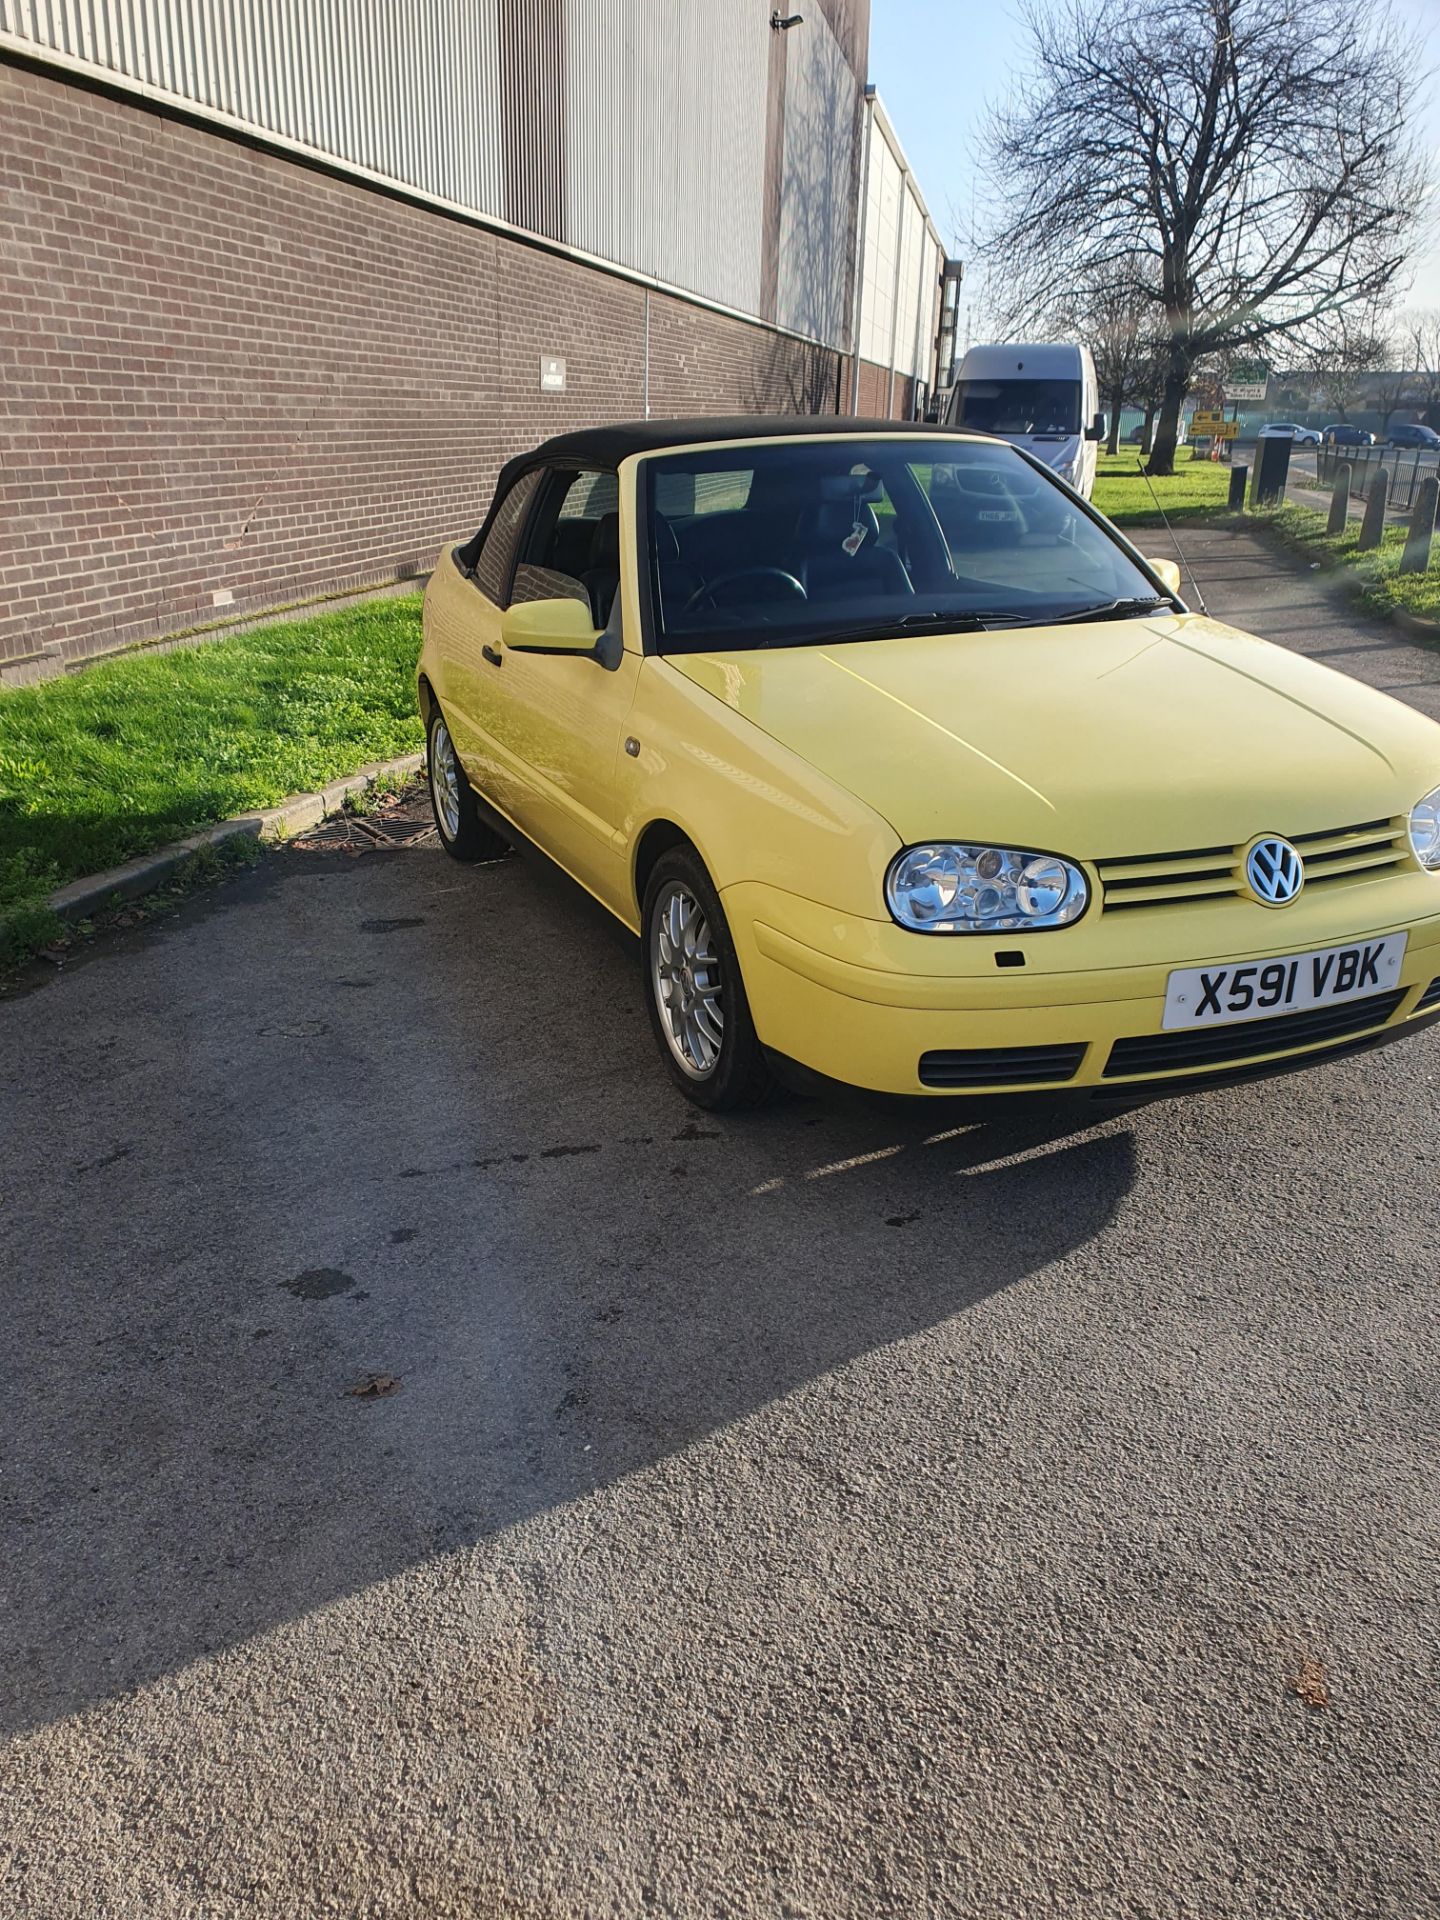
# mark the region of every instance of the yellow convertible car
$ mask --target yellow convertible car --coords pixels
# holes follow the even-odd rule
[[[757,1102],[776,1080],[933,1096],[1065,1089],[1126,1100],[1304,1064],[1412,1032],[1440,1015],[1440,727],[1375,690],[1186,607],[1174,563],[1143,558],[1101,516],[1022,451],[978,435],[841,419],[743,419],[636,423],[564,434],[508,464],[481,530],[442,554],[426,591],[418,683],[436,824],[444,847],[462,861],[492,857],[517,836],[536,844],[641,937],[645,996],[663,1057],[681,1089],[709,1109]]]

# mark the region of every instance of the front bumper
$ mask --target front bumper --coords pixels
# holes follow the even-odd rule
[[[1109,1096],[1170,1092],[1304,1064],[1416,1030],[1440,1015],[1440,912],[1319,928],[1299,915],[1266,914],[1267,945],[1224,946],[1178,909],[1169,922],[1174,950],[1165,958],[1056,971],[1063,933],[945,940],[846,916],[757,883],[741,883],[723,894],[757,1032],[767,1050],[826,1080],[884,1093],[935,1097],[1079,1090]],[[1206,1029],[1204,1048],[1186,1058],[1183,1035],[1162,1033],[1166,983],[1171,969],[1221,960],[1244,963],[1401,931],[1409,936],[1400,978],[1387,992],[1304,1015]],[[1434,906],[1434,895],[1409,888],[1407,900]],[[1003,964],[1005,954],[1024,953],[1026,965]]]

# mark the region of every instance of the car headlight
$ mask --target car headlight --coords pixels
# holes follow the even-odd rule
[[[912,930],[943,933],[993,933],[1065,926],[1078,919],[1088,903],[1088,884],[1081,869],[1056,855],[972,844],[940,843],[904,849],[891,863],[885,882],[887,905],[898,924]]]
[[[1423,867],[1433,871],[1440,871],[1440,788],[1436,788],[1420,800],[1412,810],[1409,821],[1410,842],[1416,858]]]

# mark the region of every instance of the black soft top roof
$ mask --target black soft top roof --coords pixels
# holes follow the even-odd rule
[[[925,422],[870,419],[831,415],[741,415],[627,422],[569,432],[554,437],[506,462],[499,473],[486,518],[475,535],[455,552],[464,568],[474,568],[501,501],[520,474],[548,464],[614,468],[628,456],[696,444],[811,435],[917,434],[944,435],[955,430]]]
[[[828,434],[864,434],[921,433],[941,436],[952,430],[932,423],[859,418],[833,415],[744,415],[627,422],[575,431],[551,438],[523,458],[523,463],[574,461],[613,467],[628,456],[701,443]]]

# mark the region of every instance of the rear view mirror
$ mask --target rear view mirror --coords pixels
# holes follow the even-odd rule
[[[577,599],[567,597],[526,602],[513,605],[502,616],[501,633],[504,644],[510,651],[547,654],[595,654],[599,638],[588,604]]]
[[[1172,559],[1147,557],[1145,563],[1158,578],[1168,591],[1177,595],[1181,592],[1182,582],[1179,565]]]

